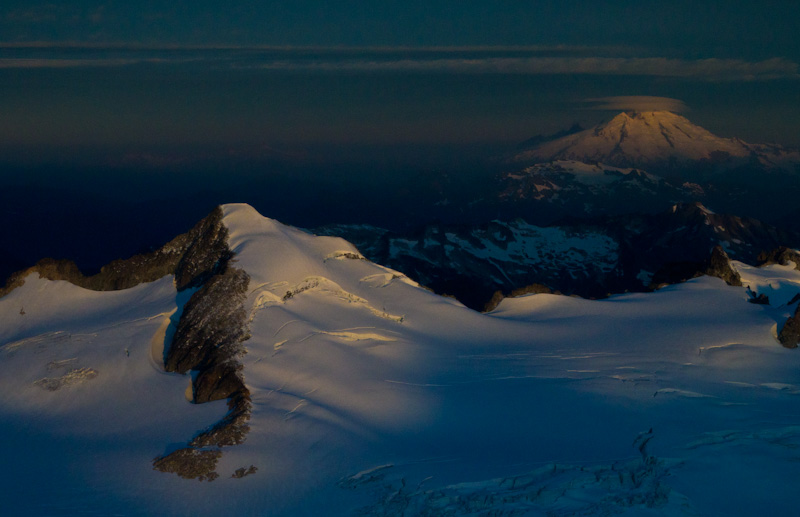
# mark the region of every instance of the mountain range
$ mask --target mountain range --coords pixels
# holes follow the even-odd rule
[[[481,310],[497,290],[507,293],[532,284],[541,284],[551,290],[593,298],[601,298],[613,293],[649,290],[654,277],[658,279],[676,266],[700,269],[715,246],[720,246],[733,258],[751,264],[760,264],[759,256],[779,247],[800,245],[800,236],[776,228],[754,219],[715,213],[699,203],[677,204],[656,214],[632,214],[566,221],[548,226],[532,225],[521,219],[474,225],[454,225],[430,224],[411,232],[395,232],[369,225],[330,225],[314,229],[314,233],[342,237],[354,243],[369,259],[402,271],[438,292],[453,295],[472,309]]]
[[[84,277],[68,263],[44,262],[15,276],[0,297],[0,436],[6,445],[7,475],[1,489],[7,515],[100,514],[142,515],[297,514],[370,515],[557,514],[676,515],[792,513],[791,490],[800,447],[799,422],[793,409],[800,389],[800,356],[775,339],[794,312],[800,277],[793,254],[773,254],[771,264],[757,268],[722,257],[709,272],[727,279],[702,276],[649,293],[631,293],[595,301],[551,294],[531,294],[503,300],[487,315],[425,290],[403,273],[366,260],[358,249],[342,239],[317,236],[264,217],[247,204],[222,205],[194,227],[154,252],[110,264],[93,277]],[[723,222],[697,206],[691,214],[713,224]],[[748,303],[755,291],[770,298],[771,304]]]
[[[4,515],[480,515],[793,515],[797,506],[791,495],[800,454],[800,418],[795,410],[800,385],[800,254],[792,201],[799,187],[796,151],[717,137],[674,113],[627,113],[597,127],[537,139],[473,185],[455,175],[432,177],[392,198],[401,208],[413,201],[408,222],[384,228],[366,213],[361,222],[334,224],[338,211],[312,230],[286,225],[243,203],[221,205],[177,237],[162,226],[152,231],[172,238],[166,243],[86,272],[71,260],[44,259],[11,275],[0,291],[0,439],[6,446],[6,475],[0,487]],[[321,210],[297,191],[296,211]],[[126,235],[104,220],[116,240]],[[160,226],[158,217],[148,212],[148,225]],[[92,219],[91,207],[84,207],[81,221]],[[335,194],[340,186],[326,207],[346,203]]]

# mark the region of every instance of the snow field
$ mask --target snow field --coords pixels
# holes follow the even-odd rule
[[[251,430],[244,445],[226,448],[217,468],[221,478],[205,484],[151,471],[150,461],[222,417],[225,402],[194,406],[183,398],[188,377],[159,372],[157,344],[168,337],[170,315],[182,305],[169,278],[116,293],[92,293],[64,283],[33,279],[0,301],[0,417],[11,423],[0,434],[14,449],[14,465],[24,465],[2,484],[12,514],[74,513],[86,508],[125,515],[238,513],[248,515],[358,514],[384,515],[512,513],[531,514],[714,515],[791,514],[794,476],[800,455],[800,416],[795,409],[800,393],[800,355],[779,345],[772,334],[794,307],[749,304],[747,291],[707,276],[647,294],[625,294],[598,301],[542,294],[504,300],[494,312],[483,315],[422,289],[398,273],[356,257],[357,250],[341,239],[316,237],[262,217],[248,205],[225,205],[224,212],[237,265],[250,274],[251,339],[245,342],[244,377],[253,399]],[[756,270],[736,264],[750,288],[783,299],[800,290],[800,272],[778,266]],[[93,368],[98,376],[50,392],[33,383],[78,368]],[[234,469],[253,465],[259,472],[241,479],[229,478]],[[53,467],[44,474],[36,467],[44,462]],[[39,489],[44,478],[51,488],[44,494]]]

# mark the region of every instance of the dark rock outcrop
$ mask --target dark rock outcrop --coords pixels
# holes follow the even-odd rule
[[[218,449],[206,450],[202,450],[191,448],[184,448],[175,451],[167,455],[157,458],[153,463],[154,469],[163,472],[174,473],[183,478],[212,481],[220,476],[215,470],[218,460],[222,456],[222,452]]]
[[[243,443],[249,430],[249,421],[252,409],[252,404],[249,390],[245,386],[241,390],[232,395],[228,402],[229,412],[223,419],[198,435],[191,440],[190,446],[197,448],[213,446],[220,447],[237,445]]]
[[[506,296],[499,290],[495,292],[490,300],[486,304],[483,311],[484,313],[489,312],[497,308],[497,307],[504,298],[514,298],[530,294],[554,294],[554,292],[551,288],[545,285],[537,283],[534,283],[524,287],[515,289]],[[557,292],[555,294],[561,294]]]
[[[770,305],[770,301],[768,296],[762,293],[760,294],[753,292],[748,300],[748,302],[755,304],[762,305]]]
[[[547,285],[565,294],[597,299],[615,293],[647,291],[649,287],[680,282],[706,272],[712,248],[721,244],[732,259],[756,265],[759,250],[800,243],[800,235],[780,230],[756,219],[715,212],[698,203],[679,203],[657,213],[610,215],[585,219],[572,217],[550,220],[546,226],[537,226],[536,210],[544,210],[550,218],[549,205],[537,201],[529,208],[519,212],[511,211],[488,223],[459,224],[431,223],[417,229],[391,230],[362,225],[334,225],[313,229],[316,234],[340,236],[351,242],[370,260],[397,270],[438,293],[450,293],[471,309],[486,311],[486,303],[498,290],[506,294],[518,287],[536,283]]]
[[[249,430],[249,421],[252,409],[250,393],[245,385],[238,356],[245,353],[243,342],[249,338],[245,303],[250,279],[246,272],[232,265],[233,254],[227,243],[228,232],[221,222],[221,218],[209,217],[202,222],[176,269],[176,288],[181,289],[199,287],[184,306],[172,341],[165,354],[165,370],[179,373],[195,372],[193,380],[193,401],[198,404],[227,398],[229,411],[221,420],[193,438],[185,449],[178,451],[181,468],[192,472],[203,469],[208,460],[201,453],[210,449],[221,455],[221,447],[237,445],[243,443]],[[170,456],[155,458],[153,465],[155,469],[182,475],[179,471],[159,468]],[[217,477],[206,474],[206,478],[210,481]],[[200,464],[196,467],[191,466],[192,460]]]
[[[32,273],[38,273],[42,279],[67,281],[82,288],[98,291],[107,291],[127,289],[143,283],[157,280],[167,275],[175,274],[178,290],[199,285],[225,266],[232,256],[227,246],[227,230],[222,223],[223,214],[221,207],[217,207],[188,232],[178,236],[157,250],[149,253],[135,255],[126,259],[115,260],[102,267],[99,273],[91,276],[84,276],[75,263],[69,260],[43,259],[33,266],[15,273],[8,278],[4,287],[0,291],[1,298],[24,283],[24,278]]]
[[[242,368],[240,364],[231,361],[208,368],[202,371],[195,378],[193,384],[193,399],[195,403],[199,404],[212,401],[226,399],[232,396],[236,393],[246,389],[240,374]]]
[[[775,264],[786,265],[791,261],[795,264],[795,269],[800,270],[800,253],[793,249],[782,246],[769,251],[764,251],[758,255],[758,267]]]
[[[684,282],[697,277],[702,276],[704,268],[703,263],[699,262],[672,262],[665,265],[654,273],[649,288],[652,290],[660,288],[665,286]]]
[[[245,469],[244,467],[237,469],[231,477],[234,478],[240,479],[248,475],[256,473],[258,469],[252,464],[249,468]]]
[[[95,275],[85,277],[75,263],[68,260],[43,259],[33,267],[14,273],[0,292],[0,298],[23,284],[26,276],[35,272],[42,278],[67,281],[82,288],[98,291],[126,289],[173,274],[177,291],[193,288],[199,288],[184,306],[171,344],[165,353],[165,370],[184,374],[191,370],[196,372],[193,382],[193,402],[201,403],[228,398],[229,412],[223,419],[192,439],[188,447],[154,459],[153,466],[156,470],[175,473],[182,477],[211,481],[219,476],[213,469],[222,453],[218,448],[242,443],[249,429],[248,423],[252,407],[249,390],[245,386],[237,356],[245,352],[243,343],[248,337],[246,300],[249,278],[246,271],[230,266],[234,254],[228,245],[228,231],[222,222],[223,214],[221,207],[217,207],[188,232],[178,236],[157,250],[107,264]]]
[[[719,278],[725,281],[728,285],[735,286],[742,286],[741,278],[739,274],[734,268],[728,255],[721,246],[717,245],[713,249],[705,270],[705,274]]]
[[[229,248],[227,242],[228,230],[222,223],[223,212],[219,207],[194,227],[189,236],[191,240],[175,268],[175,282],[179,291],[190,287],[198,287],[218,273],[225,271],[228,263],[234,254]]]
[[[185,305],[172,342],[165,357],[165,370],[172,372],[185,373],[191,370],[205,370],[222,364],[243,351],[241,344],[247,337],[247,319],[248,313],[244,306],[250,277],[241,269],[229,267],[223,272],[213,276],[195,293]]]
[[[486,303],[482,312],[486,313],[492,311],[497,308],[502,301],[505,297],[501,291],[497,289],[494,293],[487,303]]]
[[[534,283],[527,286],[519,288],[512,290],[508,297],[513,298],[522,296],[530,294],[554,294],[554,291],[549,287],[545,285],[538,283]]]
[[[778,335],[779,342],[786,348],[797,348],[800,343],[800,306],[799,304],[793,315],[788,318]]]
[[[722,279],[730,286],[742,286],[741,277],[733,266],[730,258],[721,246],[714,246],[708,259],[704,262],[682,262],[668,263],[654,274],[649,289],[656,289],[667,285],[681,283],[705,275],[716,277]]]

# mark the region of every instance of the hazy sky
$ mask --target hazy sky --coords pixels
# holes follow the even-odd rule
[[[4,41],[61,41],[136,44],[210,45],[435,46],[511,45],[515,46],[544,45],[618,46],[702,57],[738,57],[755,60],[779,56],[796,57],[800,46],[796,34],[798,4],[790,0],[767,1],[623,0],[600,2],[592,0],[486,1],[470,0],[385,0],[380,2],[305,0],[286,2],[254,1],[225,2],[202,0],[129,1],[78,1],[6,0],[2,6],[0,28]]]
[[[695,122],[723,136],[800,145],[800,38],[797,30],[800,8],[796,1],[520,1],[315,1],[226,3],[195,0],[125,2],[6,0],[0,7],[0,149],[4,159],[21,154],[33,159],[57,148],[62,153],[109,152],[119,159],[180,160],[186,148],[232,152],[294,152],[306,145],[513,143],[579,122],[592,125],[622,109],[661,107],[678,110]]]

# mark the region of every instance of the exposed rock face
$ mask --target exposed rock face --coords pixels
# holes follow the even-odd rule
[[[665,265],[654,273],[649,288],[652,290],[668,285],[681,283],[696,277],[702,276],[704,267],[702,263],[698,262],[673,262]]]
[[[502,174],[502,188],[498,197],[505,204],[515,205],[538,212],[544,207],[553,214],[555,220],[580,214],[587,216],[616,215],[635,213],[655,213],[669,208],[676,200],[687,201],[697,198],[697,194],[690,187],[674,186],[659,176],[634,168],[619,168],[599,163],[587,163],[572,161],[556,161],[534,164],[521,170]]]
[[[733,266],[730,258],[721,246],[715,246],[712,250],[709,258],[704,262],[685,262],[669,263],[654,274],[650,287],[654,289],[671,284],[680,283],[704,275],[712,276],[722,279],[730,286],[742,286],[740,275]]]
[[[489,301],[486,304],[482,312],[486,313],[492,311],[497,308],[502,301],[505,297],[501,291],[497,289],[493,294]]]
[[[589,220],[563,219],[553,226],[530,225],[525,219],[534,212],[525,212],[522,219],[463,225],[433,223],[417,229],[399,232],[361,225],[334,225],[314,229],[315,234],[340,236],[353,243],[370,260],[402,272],[438,293],[450,293],[470,308],[486,311],[486,302],[498,290],[507,294],[517,287],[537,283],[547,285],[568,295],[576,294],[585,298],[601,298],[613,293],[644,291],[648,286],[679,282],[705,272],[710,254],[715,245],[722,245],[731,258],[755,265],[759,250],[800,243],[800,235],[782,231],[755,219],[716,213],[697,203],[674,204],[661,213],[603,217]],[[535,204],[529,208],[551,213],[550,208],[536,208]]]
[[[700,203],[675,204],[671,209],[638,222],[642,227],[642,232],[637,232],[632,228],[625,231],[633,231],[635,236],[630,242],[631,250],[646,260],[636,260],[643,267],[648,267],[657,258],[662,264],[670,262],[704,262],[708,260],[709,252],[715,246],[726,243],[726,252],[746,263],[753,263],[757,261],[758,250],[774,248],[782,244],[796,242],[798,236],[789,234],[755,219],[713,212]]]
[[[251,474],[254,474],[258,470],[256,466],[251,465],[249,468],[245,469],[244,467],[237,469],[231,477],[239,479]]]
[[[537,283],[534,283],[524,287],[512,290],[510,294],[506,296],[499,290],[495,292],[490,300],[486,304],[483,312],[489,312],[495,309],[505,297],[512,298],[523,296],[529,294],[551,294],[555,293],[552,289],[545,285]]]
[[[224,418],[192,439],[190,446],[197,448],[214,446],[218,447],[238,445],[244,442],[246,435],[249,431],[249,422],[252,406],[249,390],[244,386],[241,390],[232,395],[228,402],[229,412]]]
[[[163,472],[174,473],[184,478],[212,481],[220,475],[214,470],[219,459],[222,455],[222,452],[218,450],[199,450],[191,448],[186,448],[177,450],[154,461],[154,469]]]
[[[534,283],[527,286],[520,288],[512,290],[508,297],[512,297],[511,298],[523,296],[529,294],[553,294],[554,292],[551,288],[545,285],[537,283]]]
[[[165,370],[172,372],[185,373],[190,370],[207,370],[223,363],[243,351],[241,344],[247,337],[247,311],[244,306],[250,277],[241,269],[228,267],[226,271],[212,276],[190,299],[185,306],[172,342],[165,359]]]
[[[762,252],[758,257],[758,261],[759,267],[774,264],[787,265],[791,260],[795,265],[795,269],[800,270],[800,254],[798,251],[782,246],[767,252]]]
[[[400,271],[438,293],[448,293],[474,310],[485,310],[486,301],[498,290],[507,293],[518,287],[537,283],[557,287],[561,292],[589,297],[599,297],[615,289],[609,286],[617,279],[620,253],[618,241],[605,228],[583,223],[556,227],[537,227],[519,219],[508,222],[498,221],[476,225],[431,224],[411,232],[397,233],[380,229],[341,225],[314,229],[317,234],[340,236],[353,243],[372,261]]]
[[[762,293],[760,294],[756,293],[752,293],[752,297],[748,299],[748,302],[759,305],[770,305],[770,301],[768,296]]]
[[[212,367],[202,371],[198,374],[194,381],[193,392],[194,402],[198,404],[218,400],[229,398],[236,393],[246,389],[240,374],[241,366],[233,361],[229,361]]]
[[[193,382],[193,402],[201,403],[228,398],[229,412],[224,418],[196,436],[188,443],[189,447],[163,457],[156,458],[153,463],[155,469],[184,476],[183,472],[205,472],[210,458],[205,452],[215,452],[214,462],[222,455],[221,447],[237,445],[243,443],[248,432],[252,403],[241,373],[242,368],[237,357],[245,351],[243,343],[249,337],[245,304],[250,280],[246,272],[231,265],[233,254],[227,243],[228,232],[222,223],[222,212],[219,210],[203,221],[177,266],[175,274],[177,289],[200,287],[184,306],[172,342],[165,354],[165,370],[179,373],[196,372]],[[200,475],[211,481],[217,477],[216,471]]]
[[[74,262],[66,260],[43,259],[32,267],[13,274],[8,279],[4,288],[0,289],[1,298],[24,283],[24,278],[31,273],[36,272],[43,278],[50,280],[64,280],[83,288],[98,291],[106,291],[127,289],[146,282],[151,282],[170,274],[175,274],[178,290],[199,285],[226,265],[232,254],[227,247],[227,230],[222,223],[222,209],[218,207],[188,232],[180,235],[157,250],[150,253],[136,255],[127,259],[115,260],[103,267],[99,273],[88,277],[84,276]]]
[[[175,282],[179,291],[190,287],[199,286],[218,273],[224,272],[229,261],[233,256],[233,252],[229,248],[227,242],[228,233],[227,229],[222,223],[223,212],[218,206],[211,214],[196,225],[190,233],[191,241],[188,245],[186,251],[181,257],[175,269]]]
[[[741,278],[739,274],[734,268],[729,257],[722,247],[717,244],[713,249],[704,274],[720,278],[725,281],[728,285],[735,286],[742,286]]]
[[[800,343],[800,305],[798,305],[793,316],[789,317],[783,327],[779,332],[778,339],[783,346],[787,348],[797,348]]]
[[[73,261],[45,259],[33,267],[12,275],[0,293],[0,298],[23,283],[26,276],[34,271],[48,280],[64,280],[84,288],[99,291],[128,289],[144,282],[151,282],[173,273],[178,291],[199,287],[186,304],[173,339],[165,358],[165,370],[184,374],[192,369],[197,372],[193,383],[194,403],[201,403],[228,398],[230,411],[222,420],[194,438],[188,447],[155,459],[153,465],[156,470],[175,473],[183,477],[212,480],[219,476],[213,469],[222,453],[218,448],[242,443],[249,429],[248,423],[251,409],[250,395],[241,376],[241,366],[235,358],[245,351],[242,343],[248,338],[246,300],[249,277],[245,272],[230,265],[233,254],[227,243],[228,231],[222,222],[222,207],[218,207],[188,232],[177,237],[156,251],[109,263],[96,275],[85,277]],[[73,378],[42,379],[41,385],[46,389],[56,389]],[[96,372],[75,371],[90,379]]]

